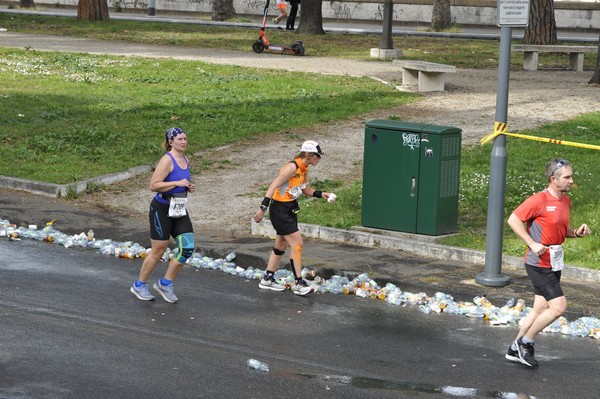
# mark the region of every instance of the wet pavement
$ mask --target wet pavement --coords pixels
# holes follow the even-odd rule
[[[321,293],[300,297],[287,292],[259,290],[255,281],[213,270],[184,268],[173,285],[180,302],[171,305],[160,298],[150,302],[140,301],[128,291],[141,266],[141,259],[121,259],[89,249],[67,248],[29,239],[14,241],[0,238],[0,278],[4,283],[0,295],[2,349],[0,353],[0,397],[13,399],[32,398],[56,399],[153,398],[158,397],[181,398],[412,398],[591,398],[597,394],[597,381],[592,377],[600,372],[598,340],[550,334],[539,338],[535,351],[541,367],[532,370],[503,358],[507,347],[517,330],[514,325],[493,327],[481,319],[442,314],[423,314],[414,306],[396,306],[379,300]],[[270,370],[267,374],[248,367],[246,363],[251,357],[266,363]],[[152,277],[157,279],[165,265],[160,265]]]

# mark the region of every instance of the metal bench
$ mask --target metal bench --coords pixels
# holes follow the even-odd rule
[[[445,91],[446,73],[452,73],[456,72],[456,66],[441,64],[431,62],[414,60],[392,60],[393,64],[402,67],[402,86],[411,89],[416,88],[419,92],[434,91]]]
[[[564,53],[569,55],[569,66],[571,70],[579,71],[583,71],[584,53],[589,52],[597,52],[598,48],[594,46],[576,46],[554,45],[536,45],[521,44],[517,45],[511,45],[512,51],[524,52],[524,69],[527,70],[534,71],[538,69],[538,57],[539,53]]]

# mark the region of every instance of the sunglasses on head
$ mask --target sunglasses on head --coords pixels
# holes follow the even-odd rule
[[[565,161],[563,160],[559,160],[553,168],[550,175],[553,176],[556,171],[561,168],[565,165]]]

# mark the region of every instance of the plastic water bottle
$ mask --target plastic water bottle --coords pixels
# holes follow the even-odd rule
[[[515,307],[516,310],[520,312],[521,311],[524,309],[525,305],[525,301],[523,299],[519,299],[516,304]]]
[[[250,358],[252,359],[248,359],[247,364],[250,367],[257,370],[265,372],[269,372],[269,368],[267,364],[255,359]]]
[[[511,297],[507,302],[505,305],[506,308],[509,309],[513,307],[514,305],[515,307],[515,298],[513,298]]]
[[[225,261],[230,262],[234,259],[235,259],[237,255],[236,254],[235,252],[233,252],[229,253],[225,258]]]

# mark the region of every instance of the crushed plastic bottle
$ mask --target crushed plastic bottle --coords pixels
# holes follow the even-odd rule
[[[487,299],[485,295],[481,296],[475,296],[477,297],[473,298],[473,301],[476,305],[489,308],[493,306],[491,302]]]
[[[269,368],[267,364],[255,359],[250,358],[252,359],[248,359],[247,364],[250,367],[257,370],[264,372],[269,372]]]
[[[230,262],[234,260],[232,259],[235,259],[237,255],[235,252],[231,252],[225,257],[225,261]]]

